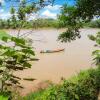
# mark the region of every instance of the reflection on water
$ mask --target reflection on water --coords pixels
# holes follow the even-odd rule
[[[58,36],[61,32],[61,30],[52,29],[54,30],[49,29],[51,30],[38,30],[34,32],[30,35],[28,35],[28,37],[34,40],[33,46],[35,47],[36,55],[36,57],[40,59],[38,62],[33,62],[32,64],[32,68],[30,69],[24,70],[23,72],[19,72],[15,73],[19,76],[24,77],[32,77],[38,79],[34,82],[30,82],[30,83],[25,81],[20,82],[25,86],[28,91],[29,88],[30,90],[33,85],[33,83],[37,83],[37,82],[45,80],[50,80],[54,82],[59,82],[62,76],[63,77],[68,78],[75,74],[76,73],[83,69],[88,69],[86,68],[92,67],[92,58],[91,54],[92,52],[95,48],[93,46],[94,44],[95,43],[88,39],[87,35],[90,34],[94,34],[99,31],[100,31],[99,29],[81,29],[81,32],[82,38],[77,40],[70,43],[61,43],[57,41],[57,38]],[[54,53],[50,54],[39,54],[40,50],[44,50],[48,49],[52,50],[53,49],[58,49],[65,48],[65,52]],[[26,31],[28,31],[27,29]],[[12,33],[14,33],[13,31]]]

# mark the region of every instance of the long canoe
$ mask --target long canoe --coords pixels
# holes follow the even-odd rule
[[[59,49],[55,50],[41,50],[40,53],[54,53],[64,51],[66,49]]]

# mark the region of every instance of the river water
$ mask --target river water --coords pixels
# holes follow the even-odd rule
[[[33,39],[34,41],[34,43],[32,44],[34,47],[35,52],[36,50],[36,58],[39,58],[40,60],[36,62],[32,62],[32,67],[33,68],[22,71],[19,71],[14,74],[16,74],[21,77],[23,78],[25,77],[29,78],[33,78],[37,79],[33,82],[31,82],[23,81],[22,79],[21,84],[26,88],[22,91],[31,91],[33,86],[39,82],[47,80],[49,80],[55,83],[58,83],[62,77],[66,78],[70,78],[72,76],[76,74],[81,70],[83,70],[87,69],[91,67],[94,67],[92,59],[93,59],[92,55],[92,51],[95,49],[93,45],[94,45],[94,42],[90,40],[89,39],[87,36],[89,34],[93,34],[97,33],[100,29],[82,29],[80,30],[81,34],[81,39],[78,39],[70,43],[60,43],[57,39],[58,35],[64,30],[50,29],[41,29],[43,30],[38,30],[31,32],[30,36],[28,33],[27,37]],[[60,48],[65,48],[65,51],[63,52],[47,54],[40,54],[41,49],[42,50],[46,50],[46,49],[50,50],[57,49],[62,49]],[[10,30],[9,33],[15,36],[17,31],[14,30]],[[27,32],[30,30],[23,30],[20,32]]]

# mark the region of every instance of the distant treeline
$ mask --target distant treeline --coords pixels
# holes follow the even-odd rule
[[[100,28],[100,19],[92,21],[91,22],[85,23],[84,24],[85,27],[98,28]]]
[[[12,20],[8,19],[9,20],[4,20],[0,19],[0,29],[16,29],[21,27],[22,28],[27,28],[25,29],[34,28],[42,28],[46,27],[57,28],[59,27],[59,21],[58,20],[50,19],[40,19],[28,21],[18,21],[17,19],[15,23],[15,21],[13,22]]]
[[[52,19],[40,19],[28,21],[22,21],[16,20],[16,23],[15,21],[13,22],[12,20],[8,19],[9,20],[4,20],[0,19],[0,29],[16,29],[21,27],[22,28],[28,29],[31,28],[62,28],[63,27],[64,29],[64,24],[62,23],[57,19],[56,20]],[[96,28],[100,28],[100,19],[98,20],[92,21],[88,23],[83,23],[83,26],[86,27]]]

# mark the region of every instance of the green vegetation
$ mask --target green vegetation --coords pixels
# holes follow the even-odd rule
[[[98,47],[98,50],[93,51],[93,53],[92,53],[94,57],[93,61],[94,59],[95,62],[94,63],[98,66],[100,67],[100,48],[99,50],[100,46],[100,32],[98,32],[95,36],[91,35],[89,35],[89,37],[91,40],[96,42],[95,46]]]
[[[100,19],[98,20],[93,21],[83,24],[85,28],[86,27],[97,28],[100,28]]]
[[[0,100],[8,100],[10,97],[10,93],[9,93],[4,92],[0,93]]]
[[[5,31],[1,30],[0,31],[0,39],[1,39],[6,36],[6,37],[10,37],[10,35],[8,35]]]
[[[34,21],[33,20],[33,25],[35,25],[36,28],[47,28],[45,27],[50,28],[59,28],[59,24],[58,20],[50,19],[38,19]],[[33,26],[33,27],[34,27],[35,26]]]
[[[63,5],[61,12],[61,16],[60,14],[59,19],[61,23],[61,25],[62,25],[67,28],[66,31],[61,34],[58,39],[63,42],[70,42],[74,40],[76,40],[76,39],[81,37],[79,30],[79,29],[83,27],[83,23],[89,22],[93,19],[94,19],[95,16],[99,18],[100,18],[100,0],[76,0],[76,4],[73,6],[69,6],[65,4],[66,5]]]
[[[0,48],[0,98],[4,99],[5,100],[7,98],[3,95],[5,94],[9,99],[12,99],[13,97],[13,89],[17,87],[18,88],[22,88],[24,87],[20,86],[20,82],[18,82],[22,79],[13,74],[13,72],[26,69],[31,67],[30,61],[34,61],[35,60],[34,58],[35,54],[33,50],[33,48],[28,42],[24,37],[23,39],[20,35],[20,32],[23,27],[25,23],[23,22],[27,22],[27,16],[28,16],[34,12],[35,12],[40,8],[44,6],[45,6],[44,3],[46,1],[40,0],[40,2],[27,3],[26,0],[16,1],[17,0],[11,2],[17,3],[15,2],[20,2],[18,6],[18,11],[16,11],[14,7],[12,7],[10,13],[11,11],[11,17],[12,18],[5,21],[6,23],[5,25],[2,20],[1,21],[2,24],[0,25],[1,29],[2,27],[3,29],[6,24],[6,28],[10,28],[9,27],[11,23],[12,28],[18,28],[18,32],[16,37],[10,36],[4,31],[0,31],[0,43],[1,41]],[[31,78],[27,80],[33,80],[35,79]],[[19,23],[17,27],[17,19]],[[0,2],[0,7],[2,7],[1,4]],[[14,15],[17,13],[17,16]],[[8,0],[9,3],[10,0]],[[8,44],[11,43],[10,45]]]
[[[97,69],[90,69],[86,71],[82,71],[77,75],[79,76],[75,76],[68,80],[64,80],[58,85],[52,85],[47,88],[48,89],[37,91],[39,92],[32,93],[28,95],[25,98],[24,96],[24,100],[97,100],[100,87],[100,68],[95,68]]]
[[[5,31],[0,31],[0,37],[1,41],[5,44],[0,44],[0,94],[0,99],[5,100],[7,99],[7,94],[11,97],[12,90],[11,90],[14,86],[21,87],[19,81],[22,78],[13,75],[13,72],[17,70],[23,70],[32,66],[29,62],[30,61],[34,61],[34,58],[35,54],[32,47],[29,44],[25,39],[20,37],[20,30],[23,28],[33,28],[41,27],[39,28],[46,27],[58,27],[58,21],[59,23],[60,21],[60,25],[59,27],[65,27],[67,28],[66,32],[64,32],[59,36],[59,40],[63,42],[71,42],[72,40],[76,40],[76,38],[80,38],[80,34],[79,30],[82,26],[83,23],[88,22],[92,20],[94,16],[100,16],[100,0],[77,0],[75,6],[71,6],[65,5],[62,8],[61,14],[59,17],[59,21],[54,20],[50,19],[40,19],[33,21],[28,21],[27,16],[41,9],[46,4],[43,2],[47,2],[47,0],[41,0],[37,3],[30,3],[28,4],[25,0],[21,0],[20,5],[19,4],[17,11],[13,6],[10,11],[11,15],[12,15],[10,19],[6,20],[0,20],[0,28],[10,28],[17,29],[18,27],[18,32],[17,37],[12,37],[8,35]],[[58,85],[50,85],[47,89],[36,92],[24,97],[24,100],[97,100],[100,89],[100,50],[95,50],[93,53],[95,64],[98,68],[88,70],[83,72],[83,71],[78,74],[78,76],[74,76],[73,78],[68,80],[64,80]],[[100,32],[95,35],[97,36],[89,36],[90,39],[96,42],[96,46],[100,49]],[[100,26],[99,21],[96,21],[94,26],[98,27]],[[25,78],[23,79],[28,80],[34,81],[33,80],[35,79],[31,78],[29,79]],[[10,43],[9,42],[13,44],[11,45],[6,45]]]
[[[35,54],[32,47],[29,46],[26,40],[18,36],[19,37],[10,37],[10,39],[8,34],[3,31],[2,33],[1,31],[1,34],[4,33],[6,34],[2,36],[1,41],[4,43],[0,45],[0,91],[1,95],[3,93],[11,95],[10,92],[11,94],[12,88],[10,87],[14,87],[14,85],[18,87],[21,87],[19,81],[20,79],[21,81],[21,78],[14,75],[13,74],[14,71],[23,70],[27,68],[30,68],[31,67],[31,63],[30,65],[29,61],[34,61],[34,58]],[[9,46],[9,42],[13,44]]]
[[[0,29],[17,29],[20,28],[21,24],[23,29],[24,28],[24,29],[32,29],[33,28],[36,29],[36,28],[59,28],[60,26],[59,26],[59,21],[58,20],[54,20],[54,19],[37,19],[37,20],[24,21],[24,22],[21,22],[22,21],[16,20],[15,24],[14,21],[11,21],[11,20],[2,20],[2,19],[0,20]],[[13,19],[14,20],[14,19]],[[23,24],[23,25],[22,24]]]
[[[64,26],[65,23],[61,22],[57,19],[56,20],[54,19],[36,19],[38,20],[24,21],[24,25],[21,27],[24,29],[30,29],[34,28],[32,29],[45,28],[65,28],[70,26],[66,25],[68,26]],[[8,20],[4,20],[0,19],[0,29],[16,29],[20,28],[20,26],[22,23],[21,22],[17,20],[16,23],[16,25],[13,25],[15,24],[11,22],[13,21]],[[100,20],[94,20],[96,21],[86,22],[81,23],[82,26],[83,24],[83,27],[98,28],[100,28]]]
[[[0,96],[0,100],[8,100],[8,97],[6,97]]]
[[[96,100],[98,99],[98,95],[100,91],[100,50],[95,50],[93,53],[94,59],[95,65],[96,63],[97,68],[93,69],[88,69],[90,70],[80,72],[78,75],[79,76],[74,76],[72,79],[68,80],[63,80],[61,84],[57,85],[53,85],[44,90],[39,91],[34,93],[32,93],[25,97],[24,100]],[[71,41],[76,39],[77,37],[80,38],[79,29],[80,28],[82,27],[83,22],[87,22],[91,20],[95,16],[99,16],[100,14],[100,1],[98,0],[77,0],[76,2],[76,6],[70,6],[64,5],[62,9],[62,13],[59,17],[60,20],[62,25],[67,27],[67,28],[66,32],[62,33],[59,37],[59,41],[60,40],[63,42],[71,42]],[[92,36],[89,36],[90,39],[96,42],[96,43],[95,47],[96,45],[99,49],[100,47],[100,32],[99,32],[95,35],[97,36],[90,35]]]
[[[35,13],[43,7],[45,6],[45,3],[52,3],[52,0],[46,0],[48,1],[40,0],[39,0],[40,2],[37,1],[37,4],[35,1],[30,3],[27,3],[27,0],[22,0],[22,1],[18,7],[16,11],[16,7],[14,7],[12,6],[10,10],[11,18],[10,18],[6,20],[0,19],[0,29],[11,29],[26,28],[36,28],[51,27],[58,27],[59,25],[58,26],[58,22],[57,20],[49,19],[39,19],[35,20],[31,19],[30,21],[30,17],[31,13]]]

